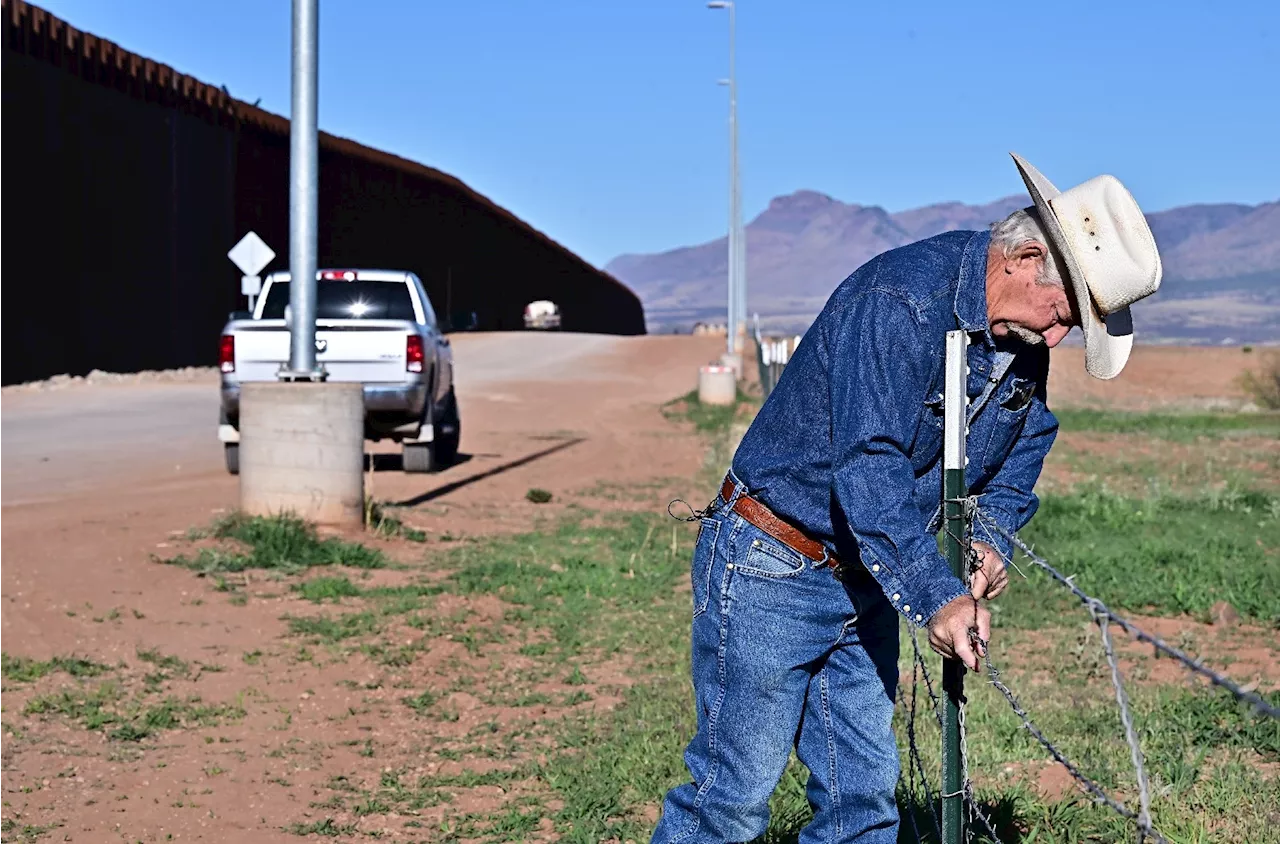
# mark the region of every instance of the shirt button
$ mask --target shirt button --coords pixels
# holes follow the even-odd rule
[[[901,597],[899,593],[894,593],[892,597],[892,601],[896,602],[900,600],[900,596]]]
[[[761,541],[757,539],[753,541],[752,546],[753,548],[757,548],[761,547]]]
[[[922,620],[922,615],[920,614],[916,614],[915,617],[915,621],[917,622],[921,622]]]
[[[874,564],[871,566],[871,570],[874,574],[874,572],[879,572],[880,568],[879,564]]]
[[[903,610],[905,613],[909,613],[911,608],[910,605],[905,605],[904,603]]]

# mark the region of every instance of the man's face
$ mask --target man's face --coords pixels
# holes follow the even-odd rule
[[[1064,287],[1040,283],[1043,272],[1043,253],[1015,257],[1006,264],[1007,271],[1003,280],[1009,295],[1001,297],[1000,307],[992,314],[991,331],[995,337],[1013,336],[1031,345],[1046,345],[1051,348],[1059,344],[1079,321],[1073,298]]]

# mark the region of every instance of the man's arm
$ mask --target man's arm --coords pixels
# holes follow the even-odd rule
[[[1047,407],[1045,383],[1047,379],[1049,355],[1046,350],[1035,374],[1037,387],[1032,397],[1023,428],[1008,457],[993,477],[979,489],[971,491],[977,494],[981,518],[974,522],[974,536],[976,540],[989,544],[1006,560],[1011,559],[1012,545],[1010,541],[983,522],[992,523],[1012,534],[1026,525],[1038,509],[1039,501],[1033,490],[1058,430],[1058,421]]]
[[[915,474],[907,450],[916,432],[939,352],[931,347],[912,304],[889,293],[873,290],[855,300],[835,327],[836,334],[825,338],[829,353],[832,417],[834,496],[858,545],[863,562],[899,612],[915,625],[922,626],[944,605],[967,592],[937,548],[936,540],[926,533],[918,507],[914,503]]]

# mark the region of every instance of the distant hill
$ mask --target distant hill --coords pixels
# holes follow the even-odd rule
[[[1166,277],[1160,292],[1134,312],[1144,342],[1221,343],[1280,342],[1280,201],[1254,206],[1234,204],[1189,205],[1147,215],[1161,251]],[[1010,196],[985,205],[946,202],[891,214],[880,207],[845,203],[815,191],[803,190],[776,198],[747,227],[749,309],[769,327],[791,330],[805,326],[820,309],[832,290],[857,267],[881,252],[949,230],[981,229],[1030,202],[1025,195]],[[643,301],[650,330],[687,328],[697,320],[723,319],[727,267],[725,238],[651,255],[620,255],[605,269],[631,287]]]

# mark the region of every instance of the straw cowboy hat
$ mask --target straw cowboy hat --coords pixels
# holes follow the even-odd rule
[[[1078,307],[1085,346],[1085,362],[1087,373],[1102,380],[1117,377],[1127,362],[1133,343],[1133,328],[1129,306],[1157,291],[1162,277],[1162,266],[1155,241],[1140,207],[1125,187],[1114,176],[1100,175],[1061,193],[1044,175],[1017,154],[1011,154],[1038,211],[1052,248],[1059,256]]]

